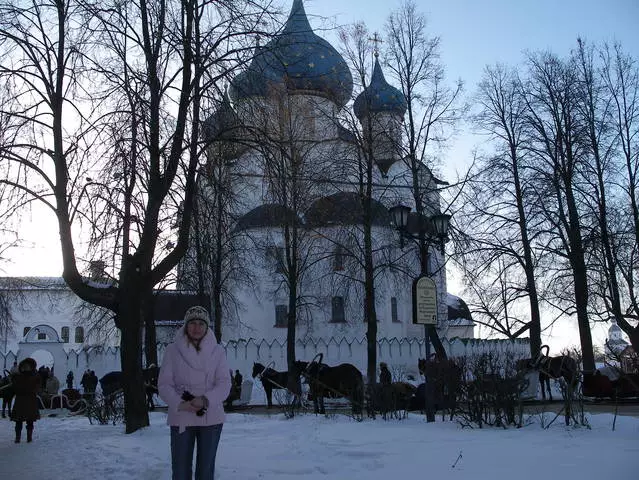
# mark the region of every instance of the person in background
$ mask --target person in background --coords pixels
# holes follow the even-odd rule
[[[238,397],[241,396],[241,392],[243,380],[243,376],[241,374],[238,369],[236,369],[235,374],[233,381],[238,393]]]
[[[391,373],[388,368],[388,366],[385,362],[381,362],[380,365],[380,384],[385,385],[390,385],[392,382],[392,378]]]
[[[10,370],[10,375],[15,375],[19,373],[18,366],[18,362],[16,361],[14,361],[11,369]]]
[[[74,375],[72,371],[69,371],[66,378],[66,384],[68,389],[72,389],[73,387],[73,385]]]
[[[84,394],[88,393],[89,388],[91,383],[90,376],[90,370],[87,369],[83,374],[80,384],[82,386]]]
[[[15,443],[20,443],[23,424],[26,421],[27,442],[32,442],[33,437],[34,423],[40,417],[39,412],[37,395],[40,389],[41,383],[41,379],[36,370],[37,364],[33,358],[26,358],[19,363],[18,368],[19,372],[12,381],[15,392],[15,398],[13,408],[11,412],[11,420],[15,422]]]
[[[202,307],[196,306],[188,309],[184,318],[184,324],[177,332],[173,343],[168,346],[164,355],[158,381],[159,395],[168,407],[167,423],[170,427],[170,440],[173,480],[190,480],[192,476],[193,452],[195,443],[197,443],[195,478],[199,480],[213,480],[214,476],[216,454],[225,417],[223,403],[229,393],[231,386],[231,379],[224,349],[217,342],[213,332],[209,327],[210,320],[207,310]]]
[[[45,390],[46,386],[46,381],[48,377],[49,373],[47,368],[44,366],[40,366],[39,370],[38,368],[38,373],[40,377],[41,383],[41,390]]]

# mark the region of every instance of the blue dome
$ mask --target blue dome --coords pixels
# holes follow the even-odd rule
[[[238,128],[240,122],[226,95],[224,95],[220,105],[211,116],[204,120],[202,127],[202,133],[204,141],[211,142],[223,140],[230,138],[234,129]]]
[[[203,122],[202,127],[202,139],[211,145],[218,144],[216,154],[225,159],[231,159],[239,157],[247,148],[247,142],[241,141],[247,137],[247,133],[235,111],[233,109],[227,96],[228,95],[224,95],[221,103],[214,113]]]
[[[360,119],[366,115],[370,111],[371,114],[385,112],[394,113],[403,116],[407,109],[407,103],[405,98],[401,91],[387,83],[385,79],[380,64],[376,58],[373,72],[370,83],[367,87],[356,99],[353,106],[355,115]]]
[[[264,97],[269,93],[269,89],[275,85],[282,82],[281,76],[278,76],[269,66],[269,61],[267,53],[263,47],[258,47],[251,63],[248,68],[234,77],[230,84],[229,93],[231,98],[235,101],[248,98],[254,96],[259,96]]]
[[[246,71],[240,74],[232,81],[231,92],[233,99],[237,100],[254,96],[265,96],[272,85],[284,82],[289,92],[306,92],[328,98],[342,108],[350,98],[353,86],[351,74],[346,63],[339,53],[326,41],[313,32],[305,12],[302,0],[294,0],[291,12],[282,32],[256,53],[254,60]]]

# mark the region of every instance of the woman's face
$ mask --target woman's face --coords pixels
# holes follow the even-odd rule
[[[206,322],[199,320],[192,320],[187,323],[186,332],[189,337],[194,340],[198,340],[202,339],[207,332],[208,328]]]

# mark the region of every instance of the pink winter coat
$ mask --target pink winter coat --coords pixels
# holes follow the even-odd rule
[[[225,417],[223,403],[229,393],[231,386],[231,379],[224,349],[217,342],[213,332],[210,328],[200,343],[200,352],[196,351],[185,335],[183,326],[176,334],[175,341],[166,348],[158,380],[159,395],[168,406],[167,425],[180,427],[180,433],[184,431],[186,426],[206,426],[224,423]],[[205,395],[209,403],[207,411],[203,416],[197,416],[195,412],[183,411],[178,411],[178,407],[182,400],[183,391],[188,391],[195,396]]]

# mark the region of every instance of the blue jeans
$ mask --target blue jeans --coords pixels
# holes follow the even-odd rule
[[[172,480],[192,480],[192,473],[193,455],[194,445],[197,440],[197,448],[195,478],[197,480],[214,480],[214,475],[216,454],[223,424],[218,424],[209,426],[188,426],[183,433],[179,434],[179,427],[171,426],[171,441],[172,475]]]

